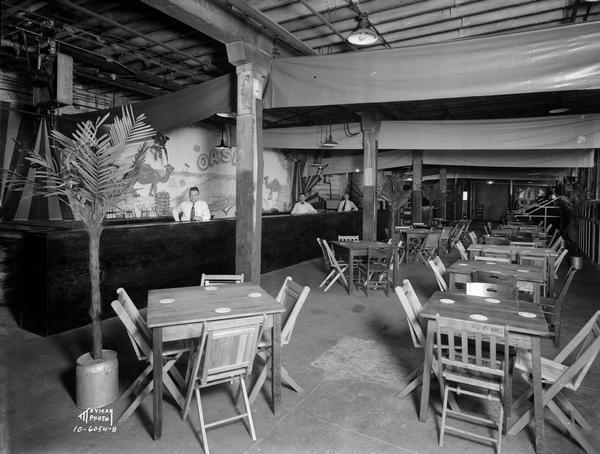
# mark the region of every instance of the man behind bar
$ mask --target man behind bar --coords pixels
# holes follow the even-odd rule
[[[189,201],[182,202],[173,212],[173,216],[176,221],[206,221],[210,220],[211,216],[209,208],[206,202],[199,199],[199,190],[196,186],[189,189]]]
[[[306,193],[301,193],[299,197],[299,201],[294,206],[291,212],[292,215],[303,214],[308,214],[317,213],[317,211],[310,203],[306,202]]]

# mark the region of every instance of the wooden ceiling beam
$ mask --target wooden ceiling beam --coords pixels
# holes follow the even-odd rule
[[[157,97],[167,93],[164,91],[130,81],[117,76],[113,79],[109,76],[102,75],[97,73],[93,70],[80,67],[74,68],[74,75],[82,79],[85,79],[101,83],[104,85],[112,86],[124,90],[144,95],[151,98]]]
[[[259,10],[248,4],[246,0],[227,0],[226,2],[231,4],[242,12],[262,25],[272,32],[279,40],[287,45],[287,46],[295,49],[303,55],[315,55],[318,53],[286,29],[265,15]]]

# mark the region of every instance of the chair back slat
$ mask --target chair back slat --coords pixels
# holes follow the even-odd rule
[[[121,304],[128,314],[131,319],[136,325],[142,334],[146,339],[151,339],[152,337],[151,333],[144,318],[133,302],[129,296],[123,288],[119,288],[117,291],[118,299]]]
[[[321,249],[325,263],[327,266],[331,266],[330,257],[329,259],[329,254],[324,244],[323,245],[324,240],[317,238],[317,241]]]
[[[137,325],[132,319],[119,300],[114,300],[111,304],[113,309],[125,327],[139,360],[144,357],[152,364],[153,358],[151,344],[151,338],[146,337],[140,330]]]
[[[478,240],[477,236],[474,231],[470,231],[469,230],[468,235],[473,245],[474,244],[478,244]]]
[[[468,255],[465,248],[464,247],[460,241],[457,241],[454,245],[454,246],[457,250],[459,253],[459,254],[463,260],[468,260]]]
[[[445,280],[444,276],[445,272],[440,269],[438,262],[434,260],[429,260],[428,262],[431,268],[434,273],[436,280],[441,291],[448,291],[448,286]],[[440,263],[439,256],[436,256],[436,257]]]
[[[285,307],[285,311],[282,315],[282,328],[281,341],[282,345],[288,344],[298,316],[308,296],[310,289],[308,286],[302,286],[293,281],[291,277],[288,276],[284,281],[275,300]]]
[[[257,350],[258,340],[266,317],[250,317],[233,320],[206,323],[202,340],[198,348],[197,354],[203,354],[198,376],[201,386],[217,381],[225,380],[232,377],[250,374]]]
[[[478,322],[445,318],[436,316],[436,347],[438,356],[439,376],[443,376],[445,369],[452,368],[453,370],[462,369],[468,372],[482,373],[496,377],[506,377],[507,373],[509,349],[504,347],[503,358],[497,358],[497,346],[502,345],[509,346],[509,327]],[[454,339],[460,339],[459,345],[455,344]]]
[[[202,273],[200,286],[205,286],[212,285],[244,283],[244,274],[208,274]]]
[[[402,286],[397,286],[395,290],[404,310],[412,340],[415,347],[419,348],[425,345],[425,337],[423,328],[420,322],[420,315],[422,307],[409,281],[405,279]]]

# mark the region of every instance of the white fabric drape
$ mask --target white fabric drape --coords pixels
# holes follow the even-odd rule
[[[290,57],[275,59],[265,99],[265,108],[371,103],[416,100],[589,89],[600,89],[600,22],[591,22],[547,29],[418,46],[317,56]]]

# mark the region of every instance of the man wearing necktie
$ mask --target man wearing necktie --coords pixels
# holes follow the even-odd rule
[[[344,192],[343,199],[340,203],[338,207],[338,212],[342,212],[357,211],[358,207],[349,199],[350,196],[348,192]]]
[[[317,211],[310,203],[306,202],[306,193],[301,193],[299,198],[299,202],[295,204],[291,212],[292,215],[303,214],[310,214],[317,213]]]
[[[176,221],[206,221],[210,220],[211,216],[209,208],[206,202],[199,199],[199,190],[196,186],[189,189],[189,201],[182,202],[173,212],[173,216]]]

